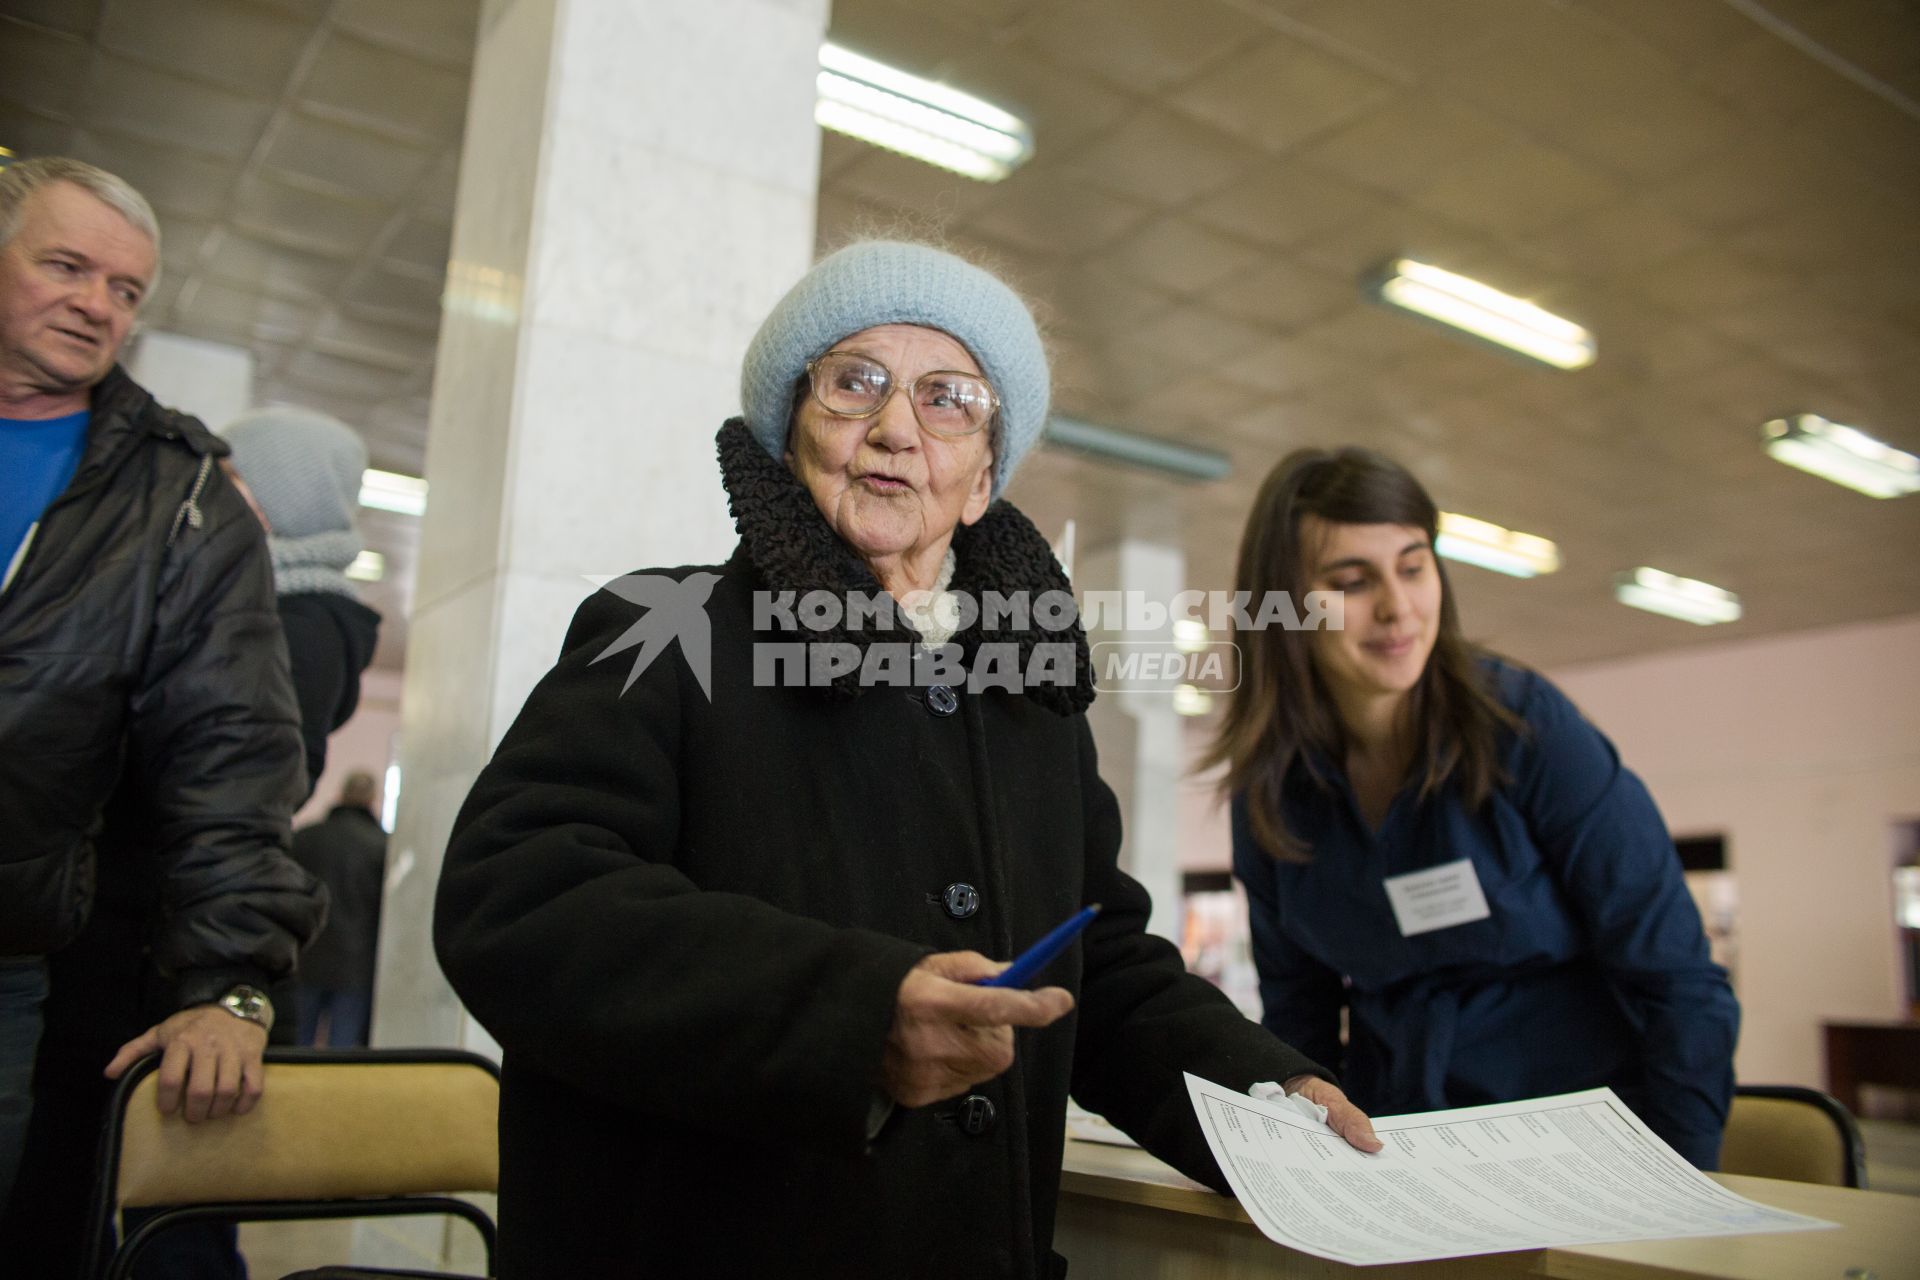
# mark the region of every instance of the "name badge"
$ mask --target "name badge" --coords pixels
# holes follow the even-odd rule
[[[1465,858],[1422,871],[1386,878],[1384,884],[1401,933],[1407,937],[1487,918],[1490,912],[1472,862]]]

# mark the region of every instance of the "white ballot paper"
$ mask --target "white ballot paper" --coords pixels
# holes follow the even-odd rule
[[[1349,1264],[1373,1265],[1568,1245],[1818,1229],[1836,1224],[1765,1206],[1732,1193],[1696,1170],[1656,1136],[1607,1088],[1527,1101],[1372,1119],[1384,1150],[1365,1154],[1291,1107],[1263,1102],[1187,1074],[1190,1096],[1211,1149],[1245,1211],[1266,1236],[1293,1249]]]

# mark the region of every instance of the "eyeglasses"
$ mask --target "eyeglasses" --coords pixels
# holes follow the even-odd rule
[[[917,420],[924,429],[938,437],[959,438],[977,433],[989,424],[999,406],[997,394],[983,376],[941,369],[923,374],[910,385],[910,402]],[[854,352],[829,351],[806,365],[813,398],[832,415],[852,419],[868,419],[880,413],[899,386],[892,372],[877,360]]]

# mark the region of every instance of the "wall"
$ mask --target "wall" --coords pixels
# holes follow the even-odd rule
[[[1920,614],[1900,618],[1691,650],[1676,655],[1584,665],[1548,672],[1612,739],[1650,788],[1677,834],[1724,832],[1739,894],[1739,988],[1745,1011],[1737,1074],[1750,1082],[1823,1083],[1819,1023],[1826,1018],[1893,1018],[1904,1012],[1892,911],[1893,824],[1920,816]]]
[[[1739,898],[1739,989],[1745,1017],[1736,1068],[1743,1081],[1823,1084],[1819,1023],[1828,1018],[1894,1018],[1905,1013],[1890,888],[1896,823],[1920,818],[1920,613],[1883,621],[1714,645],[1671,654],[1582,665],[1547,672],[1613,740],[1650,789],[1676,834],[1724,833]],[[1192,871],[1229,864],[1228,824],[1208,789],[1194,782],[1183,792],[1181,864]],[[1196,757],[1210,726],[1196,721],[1188,729],[1189,750]]]
[[[329,737],[326,766],[311,798],[294,818],[296,828],[321,819],[334,804],[349,771],[363,769],[381,781],[383,802],[385,771],[393,755],[393,740],[400,724],[401,673],[392,670],[370,669],[362,675],[360,702],[353,716]]]

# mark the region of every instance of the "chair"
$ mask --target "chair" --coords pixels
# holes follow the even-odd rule
[[[115,1090],[103,1131],[89,1221],[87,1280],[127,1280],[137,1255],[160,1231],[189,1220],[260,1221],[438,1214],[463,1217],[481,1233],[492,1273],[495,1230],[488,1213],[450,1193],[498,1191],[498,1069],[480,1055],[454,1050],[268,1050],[264,1095],[249,1114],[195,1125],[159,1113],[155,1102],[157,1054],[132,1067]],[[108,1230],[120,1210],[158,1208],[111,1251]]]
[[[1797,1086],[1737,1085],[1722,1144],[1720,1166],[1723,1172],[1864,1189],[1866,1183],[1864,1145],[1852,1115],[1837,1101],[1825,1092]]]

